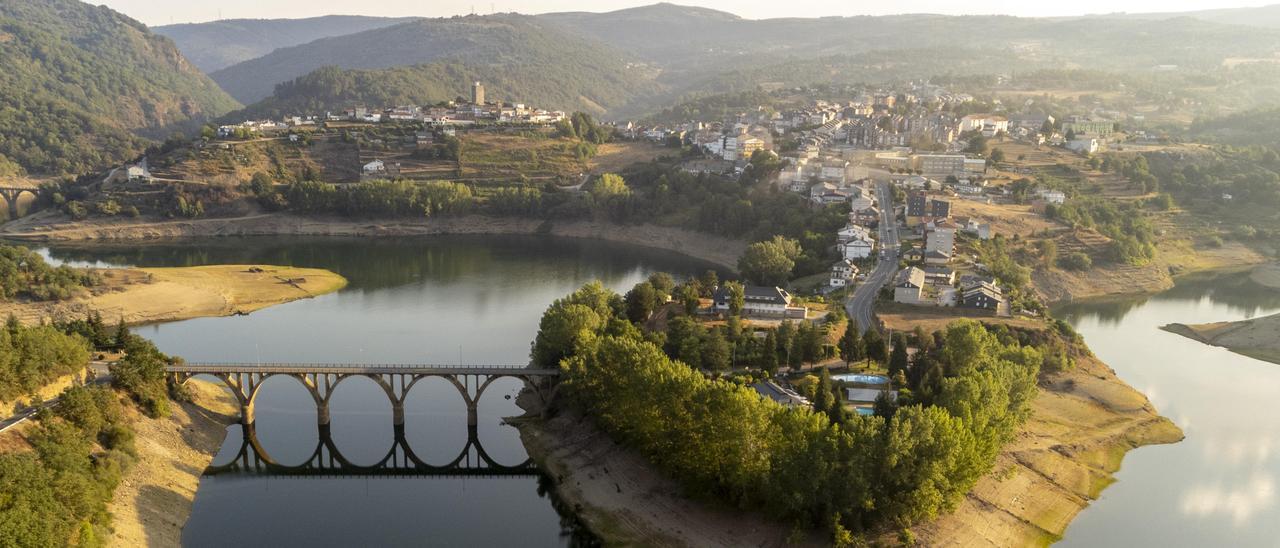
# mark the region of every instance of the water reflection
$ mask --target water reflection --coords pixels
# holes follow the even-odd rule
[[[1184,281],[1177,289],[1149,298],[1067,305],[1055,312],[1075,325],[1095,353],[1127,382],[1147,394],[1160,411],[1182,427],[1188,438],[1179,444],[1142,448],[1128,454],[1114,484],[1071,524],[1061,544],[1067,546],[1274,546],[1280,531],[1280,509],[1275,478],[1280,477],[1280,409],[1280,364],[1262,362],[1160,330],[1162,324],[1231,321],[1280,312],[1280,292],[1253,285],[1244,274]]]
[[[178,266],[216,264],[270,264],[331,269],[347,278],[351,285],[337,293],[271,308],[242,317],[207,318],[143,327],[135,331],[155,341],[162,350],[198,362],[432,363],[439,364],[524,363],[541,314],[552,300],[596,279],[622,292],[656,270],[692,276],[711,268],[709,264],[659,250],[583,240],[520,236],[449,237],[392,239],[324,238],[244,238],[121,246],[58,246],[47,252],[55,259],[137,266]],[[367,474],[357,478],[231,474],[204,477],[182,539],[185,546],[263,545],[284,546],[344,545],[539,546],[591,545],[595,540],[574,526],[575,516],[551,496],[543,477],[420,477],[388,478]],[[314,399],[294,381],[282,380],[257,402],[255,432],[264,451],[282,464],[304,464],[321,445],[356,466],[377,462],[402,441],[428,467],[450,464],[471,440],[498,466],[516,466],[528,460],[517,431],[501,418],[522,414],[513,402],[521,382],[495,381],[480,401],[475,431],[468,430],[465,406],[454,388],[438,381],[424,380],[406,397],[404,432],[390,431],[385,396],[357,384],[337,389],[331,409],[332,422],[328,441],[317,431]],[[241,454],[244,438],[234,426],[215,462],[226,463]]]

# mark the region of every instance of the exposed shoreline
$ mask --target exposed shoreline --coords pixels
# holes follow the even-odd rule
[[[300,216],[283,213],[273,213],[231,218],[129,222],[114,221],[75,222],[51,215],[38,215],[0,226],[0,239],[34,243],[85,241],[129,241],[234,236],[294,235],[305,236],[369,236],[488,235],[544,235],[602,240],[673,251],[735,271],[738,259],[747,246],[746,242],[683,229],[650,225],[622,225],[593,221],[554,221],[539,219],[474,215],[412,219],[359,220]]]
[[[99,270],[103,284],[69,300],[52,302],[0,303],[0,316],[12,314],[25,323],[35,323],[52,318],[80,318],[95,311],[109,324],[121,319],[127,324],[132,325],[248,313],[272,306],[334,292],[347,285],[345,278],[326,270],[254,265],[217,265],[196,267],[112,269]]]
[[[1189,324],[1173,323],[1160,327],[1163,330],[1189,338],[1204,344],[1220,347],[1244,356],[1273,363],[1280,364],[1280,314],[1270,316],[1231,322],[1220,322],[1204,324]]]
[[[113,517],[112,524],[113,534],[105,543],[109,546],[127,548],[142,546],[180,546],[183,529],[190,515],[202,473],[217,453],[224,440],[227,426],[236,420],[237,409],[228,393],[217,385],[197,380],[186,383],[194,401],[187,403],[172,402],[170,417],[154,419],[139,415],[131,424],[135,431],[138,459],[122,479],[107,508]]]

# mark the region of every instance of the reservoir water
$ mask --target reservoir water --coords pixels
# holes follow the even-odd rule
[[[622,291],[654,270],[693,275],[710,266],[672,253],[591,241],[491,236],[389,240],[256,238],[127,247],[54,248],[50,253],[57,260],[145,266],[251,263],[329,268],[349,278],[351,285],[339,293],[264,310],[245,317],[201,319],[139,328],[166,351],[194,361],[283,361],[457,363],[523,363],[542,311],[552,301],[593,278]],[[1277,546],[1280,523],[1280,365],[1262,362],[1159,330],[1162,324],[1237,320],[1280,312],[1280,292],[1255,286],[1240,274],[1181,281],[1177,288],[1153,297],[1066,305],[1054,311],[1079,329],[1094,352],[1185,430],[1186,440],[1178,444],[1140,448],[1127,455],[1114,483],[1070,525],[1060,546]],[[301,478],[245,475],[204,477],[183,540],[189,546],[260,545],[283,546],[317,545],[560,546],[592,543],[575,530],[570,512],[560,512],[541,478]],[[287,464],[304,461],[317,443],[314,407],[302,386],[282,378],[269,381],[257,408],[259,441],[271,456]],[[334,394],[332,437],[344,455],[358,462],[371,462],[386,452],[393,439],[388,401],[371,382],[351,382]],[[449,460],[466,442],[465,410],[457,393],[442,382],[415,387],[407,402],[405,436],[416,452],[437,463]],[[520,412],[508,398],[520,389],[514,381],[489,390],[480,404],[479,438],[488,453],[505,464],[517,464],[526,457],[515,431],[500,419]],[[229,461],[241,443],[235,426],[215,464]]]
[[[1187,438],[1179,444],[1139,448],[1127,455],[1114,483],[1070,525],[1058,546],[1199,546],[1280,547],[1280,364],[1263,362],[1160,330],[1160,326],[1175,322],[1189,324],[1240,320],[1280,312],[1280,291],[1259,287],[1240,274],[1181,281],[1175,289],[1149,298],[1068,305],[1054,311],[1077,328],[1095,354],[1117,371],[1119,377],[1147,395],[1161,413],[1182,427]]]
[[[483,364],[523,364],[542,313],[552,301],[595,279],[621,292],[655,271],[694,276],[713,266],[670,252],[594,241],[523,236],[447,237],[410,239],[339,239],[259,238],[207,240],[125,247],[55,247],[48,252],[54,260],[130,266],[183,266],[209,264],[265,264],[326,268],[347,277],[351,285],[337,293],[267,309],[242,317],[206,318],[136,328],[135,332],[155,341],[163,351],[195,362],[271,362]],[[241,474],[203,477],[182,541],[188,546],[563,546],[589,544],[593,540],[574,527],[571,512],[558,511],[542,477],[305,477]],[[305,463],[317,446],[319,435],[312,396],[292,378],[274,377],[266,381],[256,405],[256,440],[272,459],[288,465]],[[386,455],[394,440],[390,402],[374,382],[359,378],[343,382],[333,394],[331,439],[343,456],[356,464],[371,464]],[[467,444],[466,408],[456,390],[439,378],[417,383],[406,400],[404,438],[416,454],[434,466],[449,463]],[[521,382],[504,378],[489,388],[479,402],[478,440],[490,457],[504,465],[517,465],[528,458],[514,428],[503,424],[501,418],[521,414],[513,401]],[[241,428],[233,425],[214,465],[230,463],[241,446]]]

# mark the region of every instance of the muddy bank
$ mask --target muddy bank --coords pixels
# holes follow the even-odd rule
[[[1269,362],[1280,364],[1280,314],[1235,322],[1221,322],[1191,325],[1176,323],[1162,326],[1161,329],[1210,345],[1225,348],[1238,354]]]
[[[67,301],[47,302],[0,302],[0,318],[12,314],[28,324],[54,318],[80,318],[96,310],[109,324],[121,319],[130,325],[248,313],[268,307],[337,291],[346,285],[346,279],[327,270],[257,265],[218,265],[196,267],[99,270],[103,283]]]
[[[145,221],[105,220],[89,222],[70,221],[59,215],[41,214],[4,225],[0,229],[0,238],[31,242],[109,240],[137,240],[192,237],[275,235],[344,236],[410,236],[456,234],[544,234],[563,237],[591,238],[669,250],[707,261],[729,269],[736,269],[737,261],[747,244],[743,242],[681,229],[648,225],[620,225],[590,221],[547,221],[538,219],[495,217],[476,215],[424,219],[358,220],[335,218],[306,217],[277,213],[218,219]]]
[[[214,457],[224,439],[227,425],[235,421],[237,410],[229,394],[216,385],[200,381],[189,381],[187,385],[193,397],[190,403],[172,403],[170,417],[154,420],[141,415],[133,422],[138,458],[118,486],[107,509],[113,516],[113,534],[107,542],[109,546],[134,548],[140,546],[179,546],[183,527],[189,516],[201,474]]]

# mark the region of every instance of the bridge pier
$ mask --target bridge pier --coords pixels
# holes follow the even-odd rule
[[[4,198],[6,202],[8,211],[8,221],[19,219],[19,211],[18,200],[23,193],[30,193],[38,198],[39,196],[37,189],[23,188],[0,188],[0,197]]]

